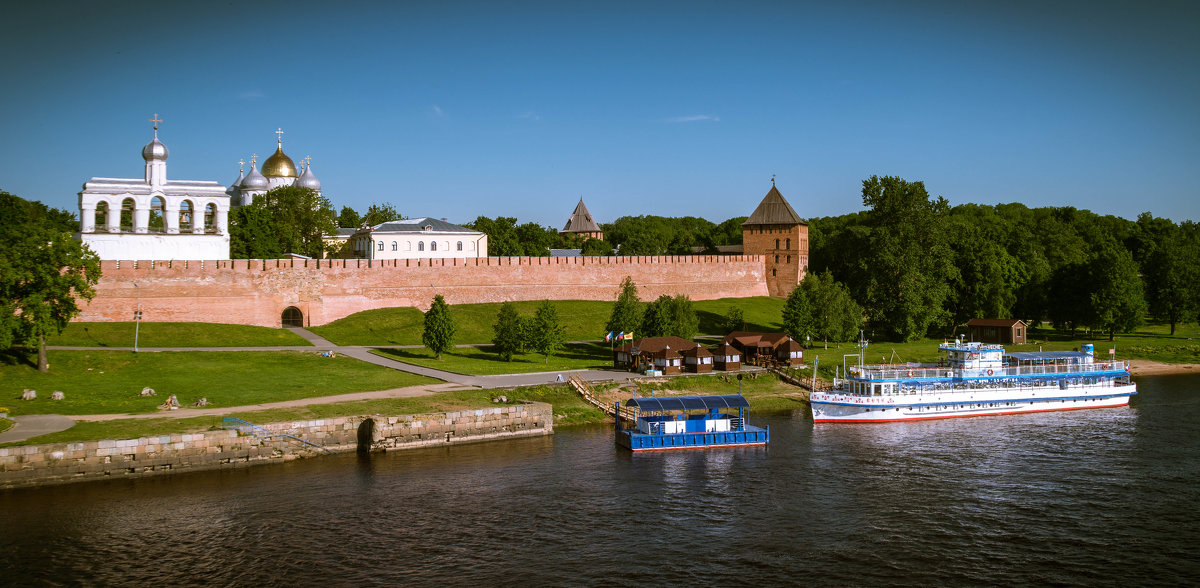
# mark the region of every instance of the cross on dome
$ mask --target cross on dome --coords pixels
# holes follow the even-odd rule
[[[239,170],[240,172],[244,172],[244,163],[245,163],[244,159],[240,159],[238,163],[239,163]]]
[[[277,141],[281,146],[281,139],[283,133],[284,135],[284,131],[282,131],[281,127],[277,127],[277,132],[276,130],[277,137]]]

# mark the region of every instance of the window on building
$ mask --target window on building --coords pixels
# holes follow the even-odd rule
[[[777,273],[777,271],[776,269],[772,269],[772,277],[775,277]]]
[[[774,262],[777,263],[778,263],[779,259],[779,257],[780,256],[776,255],[774,257]]]
[[[457,251],[463,251],[463,243],[460,241],[458,241],[457,244]]]
[[[790,239],[789,237],[787,240],[786,238],[786,248],[789,249],[791,248]]]
[[[789,255],[787,255],[786,258],[786,263],[789,263],[790,265],[791,260],[791,256]]]
[[[431,241],[430,248],[431,251],[437,251],[437,245],[436,241]]]
[[[391,250],[394,251],[398,251],[398,242],[394,241],[393,241],[391,245]]]
[[[378,250],[380,251],[384,251],[384,246],[385,246],[383,241],[380,241],[378,244]]]
[[[775,248],[778,249],[780,244],[780,240],[779,239],[775,239]]]

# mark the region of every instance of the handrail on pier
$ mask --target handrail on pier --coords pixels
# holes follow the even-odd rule
[[[229,430],[236,430],[241,434],[251,435],[264,440],[272,437],[276,437],[294,440],[311,447],[328,452],[333,452],[328,448],[319,444],[311,442],[294,435],[286,433],[277,433],[239,418],[229,417],[222,418],[222,428]]]

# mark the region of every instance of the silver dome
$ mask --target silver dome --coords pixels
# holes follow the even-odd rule
[[[156,134],[154,139],[143,148],[142,155],[145,161],[165,161],[168,157],[169,153],[167,147],[162,143],[158,139]]]
[[[240,170],[238,178],[232,183],[229,187],[234,190],[238,189],[241,185],[243,181],[244,177],[244,172]]]
[[[320,193],[322,187],[321,183],[311,171],[311,164],[308,164],[297,179],[295,185],[298,187],[307,188]]]
[[[259,172],[253,163],[250,172],[246,174],[245,178],[241,181],[241,188],[244,190],[266,190],[269,186],[269,181]]]

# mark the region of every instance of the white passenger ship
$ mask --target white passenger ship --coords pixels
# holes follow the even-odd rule
[[[827,392],[812,392],[810,402],[815,423],[871,423],[1124,406],[1136,391],[1126,362],[1112,360],[1096,361],[1092,344],[1084,345],[1079,351],[1006,353],[1003,346],[957,341],[939,346],[939,364],[862,365],[848,367],[845,378],[835,379],[833,389]]]

